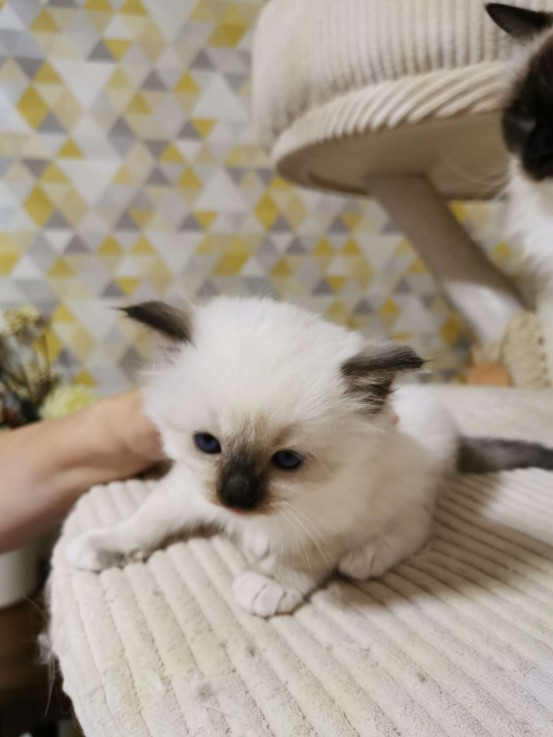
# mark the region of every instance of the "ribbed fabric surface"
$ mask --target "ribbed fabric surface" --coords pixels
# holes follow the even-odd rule
[[[276,161],[295,150],[330,138],[416,123],[429,118],[446,118],[460,114],[474,114],[497,109],[502,89],[501,62],[510,51],[509,42],[485,14],[482,0],[271,0],[261,15],[254,46],[254,113],[261,143],[271,150]],[[512,3],[531,8],[553,9],[553,0],[521,0]]]
[[[84,529],[110,524],[128,515],[147,494],[147,485],[135,481],[96,489],[84,497],[70,516],[55,552],[51,584],[52,644],[62,669],[64,684],[87,737],[171,737],[176,735],[259,737],[263,735],[397,737],[551,737],[553,729],[553,474],[531,469],[483,477],[467,476],[452,483],[440,502],[434,538],[427,551],[378,580],[356,585],[333,580],[293,615],[261,620],[238,609],[232,600],[231,581],[244,562],[236,547],[221,538],[192,540],[156,553],[146,562],[97,574],[69,571],[62,556],[65,541]],[[510,435],[523,434],[553,442],[553,397],[551,393],[458,389],[441,392],[468,431]]]

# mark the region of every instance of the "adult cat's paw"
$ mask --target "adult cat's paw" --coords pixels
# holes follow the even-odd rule
[[[303,600],[303,596],[299,591],[284,586],[272,579],[252,571],[246,571],[235,579],[233,585],[234,597],[238,604],[248,611],[259,616],[268,617],[275,614],[292,612]]]
[[[107,531],[91,531],[80,536],[74,539],[66,546],[65,555],[67,562],[72,566],[76,568],[92,571],[98,571],[123,564],[126,556],[122,553],[114,550],[109,541],[110,536]]]

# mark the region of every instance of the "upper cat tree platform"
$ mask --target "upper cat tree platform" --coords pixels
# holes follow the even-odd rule
[[[525,310],[520,299],[505,277],[496,270],[448,210],[446,199],[488,198],[499,192],[506,183],[508,157],[501,138],[500,114],[505,62],[513,52],[510,39],[488,17],[482,0],[271,0],[262,12],[254,44],[254,115],[261,144],[270,151],[275,167],[282,176],[302,186],[377,197],[408,236],[438,280],[446,296],[471,328],[477,343],[488,346],[502,339]],[[553,9],[553,0],[531,0],[515,3],[530,8]]]
[[[283,176],[301,185],[364,195],[371,177],[387,175],[425,175],[436,189],[449,198],[490,197],[498,188],[507,159],[500,137],[498,111],[501,99],[503,62],[510,53],[509,42],[485,15],[483,0],[344,0],[340,2],[298,2],[294,0],[272,0],[261,16],[254,49],[254,111],[261,144],[270,149],[275,166]]]

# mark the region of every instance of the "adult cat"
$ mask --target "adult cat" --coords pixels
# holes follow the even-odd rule
[[[507,235],[521,242],[533,282],[533,305],[538,315],[544,340],[549,375],[553,377],[553,13],[529,10],[500,3],[489,3],[485,8],[492,19],[517,42],[515,52],[507,68],[507,86],[502,114],[502,126],[504,139],[511,156],[511,164],[509,173]]]

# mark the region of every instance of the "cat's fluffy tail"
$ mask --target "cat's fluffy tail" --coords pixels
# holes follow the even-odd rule
[[[483,473],[514,469],[534,467],[553,471],[553,450],[538,443],[516,440],[480,437],[464,437],[460,439],[457,468],[462,473]]]

